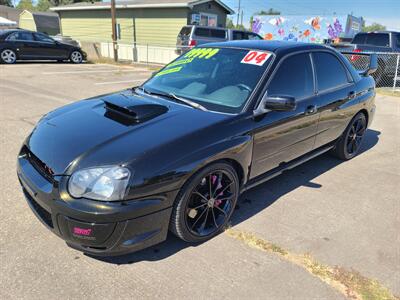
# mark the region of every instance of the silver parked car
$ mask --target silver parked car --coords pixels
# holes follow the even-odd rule
[[[263,38],[259,35],[255,33],[248,31],[215,27],[211,27],[194,25],[189,25],[183,27],[179,33],[177,39],[177,48],[176,50],[177,54],[181,54],[187,51],[196,46],[212,42],[220,42],[234,40],[262,40]]]

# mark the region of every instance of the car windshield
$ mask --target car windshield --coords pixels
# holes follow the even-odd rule
[[[153,93],[178,96],[199,104],[209,110],[228,113],[237,113],[241,111],[263,74],[271,60],[272,53],[263,51],[257,51],[241,49],[223,48],[194,48],[168,65],[160,71],[152,78],[143,85],[144,90]]]

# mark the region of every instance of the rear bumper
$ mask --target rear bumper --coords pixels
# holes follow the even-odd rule
[[[101,256],[120,255],[140,250],[164,241],[167,236],[173,201],[178,191],[174,191],[146,198],[121,202],[104,202],[85,199],[72,199],[63,189],[68,179],[62,176],[54,177],[54,182],[49,182],[29,161],[26,157],[20,155],[18,159],[17,170],[18,177],[25,197],[33,212],[44,225],[55,234],[67,242],[71,247],[89,254]]]

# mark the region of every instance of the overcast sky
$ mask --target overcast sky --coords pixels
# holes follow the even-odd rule
[[[385,25],[390,30],[400,30],[400,0],[318,0],[240,0],[244,9],[244,21],[248,27],[250,16],[255,12],[264,9],[273,8],[279,10],[283,14],[294,14],[305,15],[310,14],[314,15],[339,14],[352,14],[358,17],[362,15],[368,24],[375,22]],[[238,0],[221,0],[237,12]]]

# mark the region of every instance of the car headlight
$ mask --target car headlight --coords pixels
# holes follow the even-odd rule
[[[124,199],[131,174],[130,170],[124,167],[115,166],[111,167],[99,167],[80,170],[72,174],[68,184],[68,190],[71,196],[75,198],[87,198],[95,200],[108,201],[118,201]]]

